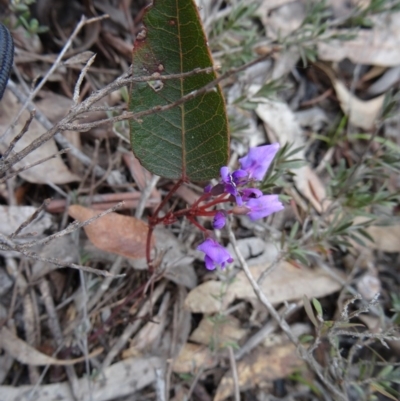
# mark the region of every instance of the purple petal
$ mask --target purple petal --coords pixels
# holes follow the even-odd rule
[[[241,196],[240,196],[238,192],[236,196],[235,195],[236,202],[238,206],[242,206],[243,204],[243,200]]]
[[[213,196],[217,196],[223,194],[225,192],[225,188],[223,184],[218,184],[213,187],[212,187],[211,191],[211,195]]]
[[[208,238],[196,248],[206,254],[205,260],[206,268],[211,270],[218,266],[224,267],[226,263],[231,263],[233,260],[231,256],[228,251],[217,242],[210,238]]]
[[[279,200],[278,195],[265,195],[261,197],[248,200],[245,206],[251,210],[247,214],[251,220],[257,220],[268,216],[285,208]]]
[[[204,188],[204,193],[210,193],[213,187],[211,184],[209,184],[205,187]]]
[[[256,188],[246,188],[241,191],[242,195],[243,201],[247,201],[254,198],[258,198],[262,196],[263,195],[262,191]]]
[[[226,217],[224,212],[220,211],[218,211],[215,215],[213,221],[213,225],[214,229],[222,229],[225,225],[226,221]]]
[[[238,186],[245,185],[248,181],[248,173],[244,170],[239,169],[239,170],[234,171],[232,174],[233,182]]]
[[[205,258],[205,265],[208,270],[215,270],[216,266],[213,261],[210,257],[206,255]]]
[[[228,167],[224,166],[225,167],[221,167],[220,172],[221,177],[223,182],[226,183],[231,183],[232,179],[230,172]]]
[[[279,149],[280,146],[278,142],[271,145],[267,145],[259,147],[251,148],[246,156],[240,159],[239,160],[242,169],[248,173],[250,179],[261,181],[264,177],[271,163]]]

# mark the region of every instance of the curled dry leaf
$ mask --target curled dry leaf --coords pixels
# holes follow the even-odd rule
[[[305,295],[309,298],[318,298],[331,294],[340,290],[341,284],[336,281],[325,271],[319,268],[313,269],[305,268],[299,269],[286,262],[281,262],[266,278],[261,286],[262,291],[273,304],[301,299]],[[231,285],[218,281],[211,280],[200,285],[190,292],[185,301],[185,307],[193,313],[202,313],[211,314],[226,309],[229,304],[235,300],[244,300],[255,301],[257,298],[253,290],[244,273],[240,272]],[[250,267],[253,276],[257,279],[268,266],[266,265]],[[335,271],[338,276],[342,278],[342,272]]]
[[[340,80],[336,78],[334,71],[328,65],[321,63],[315,63],[322,71],[324,71],[331,81],[339,101],[343,113],[349,117],[349,123],[357,127],[367,130],[373,129],[382,109],[384,101],[385,95],[382,95],[372,99],[364,101],[356,97]]]
[[[295,370],[302,367],[304,363],[297,355],[295,346],[290,343],[284,344],[286,345],[271,348],[267,350],[261,348],[237,363],[238,382],[240,391],[252,388],[266,381],[272,381],[281,378],[286,377]],[[234,393],[234,382],[230,372],[224,376],[219,385],[213,401],[223,401]]]
[[[370,100],[361,100],[351,93],[341,81],[334,79],[332,82],[342,110],[349,118],[349,123],[357,127],[367,130],[372,130],[381,112],[383,106],[385,95],[381,95]]]
[[[130,216],[126,216],[116,213],[109,213],[84,227],[85,232],[93,244],[101,250],[113,253],[129,258],[141,258],[145,257],[145,253],[148,229],[147,224],[142,221]],[[82,222],[98,215],[97,211],[78,205],[73,205],[69,207],[69,215],[79,221]]]
[[[0,331],[0,347],[17,360],[22,363],[32,366],[54,365],[63,366],[71,365],[85,361],[85,357],[68,360],[60,360],[46,355],[40,352],[19,338],[14,334],[4,325]],[[103,350],[100,348],[89,354],[89,358],[92,358],[101,354]]]
[[[58,184],[63,184],[81,180],[78,176],[70,172],[59,154],[53,158],[45,162],[20,173],[19,175],[26,180],[32,183],[43,184],[51,183]],[[16,98],[11,92],[7,90],[0,104],[0,132],[5,132],[14,117],[18,113],[20,106]],[[58,149],[53,138],[29,154],[22,160],[13,167],[16,169],[20,169],[57,153]],[[17,143],[14,149],[16,152],[20,151],[42,135],[45,131],[34,118],[29,129]],[[11,134],[7,138],[3,138],[0,142],[0,151],[4,153],[11,141],[21,130],[29,117],[29,112],[25,111],[22,115],[15,127],[11,130]]]

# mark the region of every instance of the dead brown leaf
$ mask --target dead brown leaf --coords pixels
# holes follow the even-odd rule
[[[372,29],[359,29],[354,39],[346,40],[318,41],[318,53],[321,60],[338,62],[346,58],[350,59],[354,64],[360,64],[386,66],[396,66],[400,64],[400,49],[399,45],[400,37],[400,12],[392,12],[388,13],[383,13],[370,17],[374,24]],[[354,35],[355,31],[343,30],[339,30],[335,33],[343,34]]]
[[[286,345],[273,347],[267,350],[260,348],[257,351],[246,357],[237,364],[238,382],[240,391],[253,388],[263,383],[285,377],[294,372],[293,371],[302,367],[304,363],[297,355],[295,346],[291,343],[284,344]],[[213,401],[223,401],[234,393],[234,382],[231,373],[227,373],[220,382],[215,396]]]
[[[107,401],[130,396],[135,392],[151,384],[156,378],[156,369],[164,369],[165,362],[162,358],[154,357],[149,357],[145,358],[132,358],[114,364],[103,371],[101,376],[90,381],[85,376],[77,381],[77,386],[81,391],[82,396],[80,401],[88,401],[92,400],[101,401]],[[4,400],[15,401],[27,401],[31,400],[50,401],[58,400],[67,401],[75,401],[76,399],[71,391],[71,386],[69,382],[64,382],[38,386],[36,385],[29,386],[25,385],[17,387],[9,386],[0,386],[0,394]]]
[[[66,366],[71,365],[85,361],[85,357],[68,360],[59,360],[44,354],[40,352],[19,338],[4,325],[0,331],[0,347],[17,360],[22,363],[32,366],[38,366],[51,365]],[[92,358],[101,354],[103,350],[100,348],[89,354],[89,358]]]
[[[370,130],[374,128],[377,119],[381,112],[385,97],[385,95],[381,95],[373,99],[364,101],[359,99],[349,91],[343,83],[337,79],[333,79],[332,83],[341,106],[343,112],[348,115],[350,124],[366,130]]]
[[[293,0],[264,0],[260,5],[257,12],[260,17],[269,38],[275,39],[279,37],[287,37],[291,33],[300,27],[306,14],[304,2]]]
[[[95,221],[89,225],[84,227],[85,232],[93,244],[99,249],[129,258],[143,258],[145,255],[148,227],[146,223],[133,217],[123,215],[116,213],[110,213]],[[78,205],[73,205],[69,207],[69,215],[77,220],[81,222],[85,221],[97,215],[97,211]]]
[[[340,290],[341,285],[326,272],[320,268],[312,269],[306,267],[299,269],[286,262],[281,262],[268,276],[261,286],[262,291],[273,304],[301,299],[305,295],[309,298],[318,298],[331,294]],[[188,295],[185,301],[185,307],[193,313],[199,313],[212,314],[226,309],[229,304],[235,300],[246,300],[255,301],[257,298],[253,290],[244,273],[240,272],[231,285],[217,281],[211,280],[200,285],[191,291]],[[266,265],[250,267],[251,273],[256,280],[268,266]],[[341,277],[341,272],[335,272]]]
[[[178,356],[175,360],[173,364],[173,371],[176,373],[193,373],[197,371],[201,368],[206,369],[213,367],[216,363],[216,358],[212,354],[208,346],[190,343],[186,343],[182,349]]]
[[[373,242],[364,239],[368,247],[373,249],[380,250],[384,252],[395,253],[400,251],[400,225],[393,225],[391,226],[372,226],[367,228],[366,230],[368,233],[374,240]]]
[[[238,342],[246,335],[247,331],[240,328],[240,321],[232,316],[225,316],[218,320],[211,320],[211,318],[206,315],[201,321],[198,327],[193,332],[190,337],[190,340],[197,343],[208,345],[212,342],[215,347],[223,346],[227,343]]]
[[[142,354],[145,351],[150,351],[151,347],[157,346],[163,333],[168,320],[168,315],[167,310],[170,303],[170,293],[166,292],[164,296],[159,310],[157,316],[153,317],[151,321],[146,323],[135,336],[132,340],[128,349],[124,350],[122,354],[123,358]]]
[[[70,172],[59,155],[47,161],[20,173],[19,175],[26,180],[33,183],[42,184],[52,183],[57,184],[63,184],[81,180],[78,176]],[[3,98],[0,104],[0,132],[5,132],[14,117],[18,113],[20,106],[16,98],[10,91],[6,90]],[[54,139],[51,139],[29,154],[22,160],[14,166],[16,170],[39,161],[58,152]],[[46,131],[41,126],[34,118],[28,130],[17,143],[14,149],[18,153]],[[25,110],[15,127],[11,130],[11,134],[6,138],[0,141],[0,151],[4,153],[13,138],[19,133],[29,117],[29,113]]]

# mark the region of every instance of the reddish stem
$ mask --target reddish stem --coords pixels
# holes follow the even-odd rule
[[[218,197],[209,203],[200,207],[199,210],[203,210],[216,205],[220,203],[230,202],[228,201],[230,201],[229,197],[225,199],[224,198],[226,194],[225,193],[218,196]]]
[[[199,204],[200,203],[204,201],[211,196],[211,193],[205,193],[199,197],[193,204],[191,207],[194,208],[198,206]]]
[[[152,217],[152,219],[154,218],[156,219],[160,211],[165,205],[182,184],[184,182],[183,179],[180,179],[171,189],[159,205],[155,211]]]
[[[188,214],[187,218],[190,222],[202,231],[202,232],[207,233],[207,230],[196,221],[196,219],[189,215]]]

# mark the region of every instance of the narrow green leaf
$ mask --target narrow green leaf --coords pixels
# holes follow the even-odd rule
[[[314,314],[314,312],[310,302],[306,295],[304,295],[303,298],[304,308],[306,312],[307,315],[316,328],[320,327],[319,326],[319,324]]]
[[[396,401],[396,400],[398,401],[398,399],[387,391],[385,389],[383,386],[377,383],[371,383],[371,385],[370,385],[372,390],[378,392],[383,395],[392,400]]]
[[[322,306],[319,301],[315,298],[313,298],[312,301],[313,305],[317,312],[318,316],[322,319],[323,317],[323,313]]]
[[[381,378],[385,378],[391,374],[395,368],[391,365],[384,367],[379,373],[377,377]]]
[[[229,138],[226,113],[224,101],[220,88],[216,87],[210,91],[171,109],[148,115],[130,123],[131,133],[131,143],[133,151],[144,167],[155,174],[168,178],[196,181],[205,181],[217,176],[221,167],[227,164]],[[133,83],[130,98],[130,111],[139,112],[158,106],[169,106],[188,94],[198,90],[216,78],[215,73],[200,73],[168,80],[158,80],[160,76],[186,73],[213,66],[211,57],[196,6],[193,0],[154,0],[153,5],[147,10],[143,19],[144,30],[138,34],[133,51],[133,76],[137,77],[154,75],[154,81],[149,82]]]

